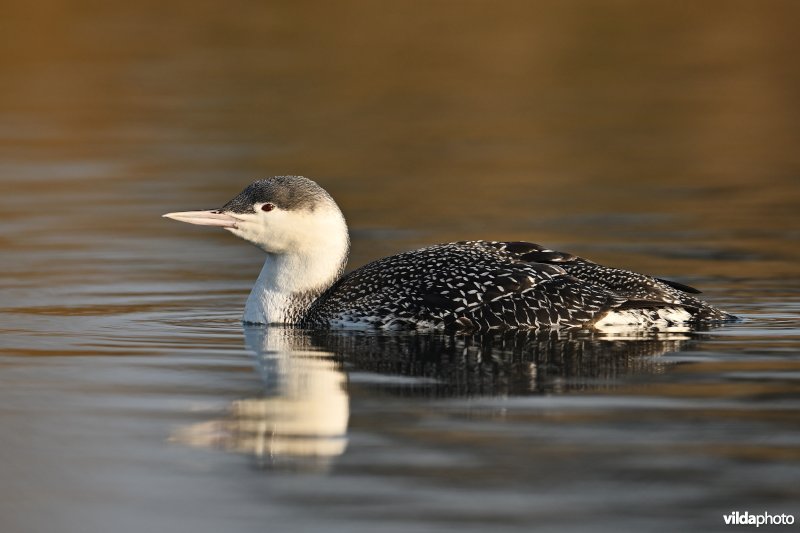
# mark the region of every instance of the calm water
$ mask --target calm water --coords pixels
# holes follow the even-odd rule
[[[353,1],[321,6],[235,2],[101,4],[48,2],[7,7],[0,24],[6,43],[0,50],[0,524],[3,532],[410,531],[725,530],[722,514],[738,511],[800,514],[800,91],[798,3],[709,2],[679,9],[670,2],[449,3],[387,5]],[[390,253],[435,242],[473,238],[523,239],[698,286],[708,299],[745,320],[708,331],[616,337],[585,333],[469,337],[292,331],[243,327],[238,320],[248,291],[261,266],[260,252],[222,232],[161,220],[163,212],[220,206],[254,178],[282,173],[313,176],[337,198],[352,228],[351,268]]]

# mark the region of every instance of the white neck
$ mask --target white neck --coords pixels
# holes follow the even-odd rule
[[[243,320],[248,323],[277,323],[296,324],[303,316],[312,302],[338,279],[346,263],[349,247],[347,227],[341,212],[337,209],[329,214],[322,215],[318,212],[296,221],[295,233],[305,236],[288,251],[280,253],[267,253],[267,257],[256,282],[247,300]]]

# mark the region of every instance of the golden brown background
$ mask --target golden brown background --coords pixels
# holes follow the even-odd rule
[[[354,230],[354,264],[415,244],[463,238],[503,238],[539,241],[626,266],[665,270],[674,275],[796,276],[800,169],[800,40],[796,31],[800,7],[793,1],[736,2],[586,1],[526,2],[431,1],[427,2],[47,2],[7,4],[2,19],[0,106],[4,222],[22,226],[2,241],[12,248],[37,243],[37,220],[48,216],[50,231],[96,234],[100,239],[183,232],[155,216],[167,210],[220,205],[254,178],[294,172],[318,179],[339,200]]]
[[[800,342],[800,2],[772,0],[335,1],[5,1],[0,8],[0,530],[4,533],[358,531],[707,531],[721,529],[723,512],[800,512],[797,410]],[[495,350],[496,359],[451,362],[454,377],[441,390],[478,391],[474,397],[450,398],[381,357],[333,359],[282,353],[303,372],[254,371],[258,356],[245,346],[239,320],[243,302],[261,266],[262,253],[222,232],[162,220],[161,213],[220,206],[255,178],[292,173],[314,177],[337,198],[352,228],[351,268],[393,252],[434,242],[479,238],[529,240],[604,262],[698,285],[710,301],[748,320],[716,330],[650,341],[615,338],[575,344],[571,358],[545,351],[539,358]],[[317,402],[348,434],[332,444],[341,456],[323,458],[308,472],[283,468],[269,417],[240,424],[261,429],[232,444],[219,428],[239,426],[232,412],[278,405],[273,415],[301,423]],[[320,394],[280,395],[281,378],[292,384],[324,383]],[[412,362],[402,368],[437,368],[438,362]],[[396,338],[402,358],[415,351]],[[508,388],[491,388],[499,375]]]

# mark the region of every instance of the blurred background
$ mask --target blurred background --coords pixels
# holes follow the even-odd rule
[[[264,524],[349,531],[503,527],[529,531],[531,524],[555,528],[721,528],[720,514],[748,505],[797,502],[798,426],[789,409],[797,409],[800,298],[800,3],[792,0],[675,2],[666,0],[408,1],[56,1],[20,2],[4,1],[0,26],[0,450],[2,530],[41,532],[58,523],[62,532],[125,531],[263,530]],[[394,381],[390,392],[343,365],[303,366],[331,391],[347,381],[350,396],[336,395],[336,432],[350,423],[348,452],[339,439],[329,447],[345,454],[324,475],[263,471],[264,448],[257,469],[227,455],[181,446],[176,441],[226,448],[217,432],[197,437],[195,424],[233,410],[262,412],[249,400],[265,395],[238,323],[244,299],[261,266],[261,253],[222,232],[164,221],[164,212],[219,207],[256,178],[297,173],[315,179],[339,201],[352,230],[351,268],[391,253],[435,242],[478,238],[533,241],[603,262],[699,285],[709,300],[750,320],[727,332],[660,343],[645,362],[619,364],[640,377],[623,379],[616,367],[551,370],[525,362],[527,394],[562,394],[603,384],[611,403],[557,396],[517,403],[514,417],[502,405],[432,404]],[[309,500],[321,509],[319,517],[305,512]]]
[[[800,10],[795,1],[713,1],[693,3],[583,0],[520,2],[435,1],[425,2],[200,2],[16,2],[4,6],[0,59],[1,179],[18,200],[4,206],[3,219],[15,223],[42,194],[62,194],[62,201],[46,203],[48,212],[72,231],[104,234],[168,228],[155,216],[166,210],[220,205],[254,179],[289,172],[315,178],[337,197],[354,230],[426,231],[417,241],[481,238],[525,239],[565,245],[600,260],[639,264],[631,247],[683,261],[712,254],[738,262],[665,266],[676,273],[783,276],[796,273],[797,248],[780,244],[797,238],[800,159],[800,40],[794,31]],[[138,205],[137,213],[105,219],[100,227],[86,214],[89,208],[115,213],[111,204]],[[377,238],[368,248],[354,247],[358,264],[398,248]],[[650,267],[669,263],[659,256]]]

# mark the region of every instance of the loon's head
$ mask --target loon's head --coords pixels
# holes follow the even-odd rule
[[[165,217],[193,224],[221,227],[271,254],[303,255],[330,252],[332,248],[347,250],[349,242],[344,217],[331,196],[321,187],[312,180],[299,176],[278,176],[272,178],[255,181],[221,208],[214,210],[166,213]]]

